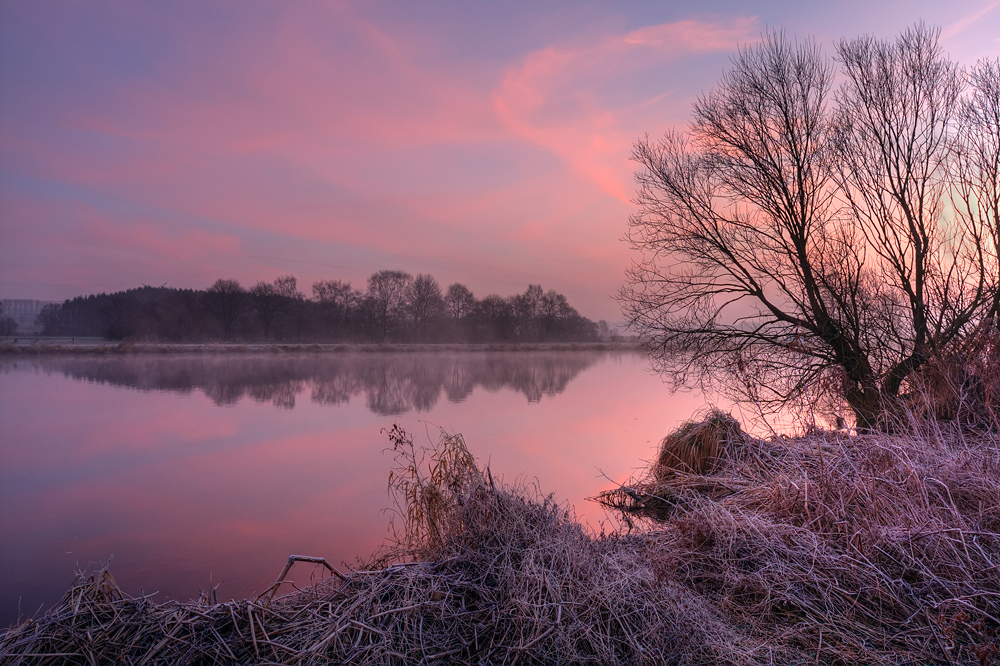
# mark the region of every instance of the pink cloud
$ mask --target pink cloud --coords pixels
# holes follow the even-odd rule
[[[204,286],[217,277],[216,273],[242,256],[242,240],[236,235],[193,226],[169,223],[152,215],[65,199],[16,196],[9,196],[2,200],[0,231],[5,241],[0,250],[0,283],[9,294],[20,282],[62,285],[70,288],[63,297],[92,292],[117,290],[137,286],[141,283],[156,284],[168,283],[183,286]],[[186,282],[194,272],[203,284]]]
[[[652,68],[675,62],[686,54],[734,50],[738,43],[752,40],[757,20],[753,18],[739,18],[722,25],[688,20],[642,28],[623,35],[610,35],[594,42],[551,47],[529,54],[519,65],[510,68],[492,98],[495,111],[507,129],[515,135],[545,148],[565,161],[574,171],[609,195],[625,203],[629,202],[631,173],[626,160],[636,136],[663,124],[663,106],[659,104],[666,94],[645,98],[615,97],[614,85],[635,76],[638,89],[648,88],[640,79]]]
[[[503,72],[481,71],[472,76],[415,64],[398,41],[343,9],[311,8],[310,12],[282,15],[278,27],[256,26],[231,38],[226,59],[173,78],[121,92],[139,127],[122,127],[103,118],[68,118],[73,126],[150,144],[161,159],[149,160],[146,151],[105,164],[88,164],[85,170],[76,158],[56,168],[88,183],[156,189],[146,197],[172,202],[194,214],[257,228],[323,239],[353,233],[350,221],[295,214],[295,202],[282,194],[280,182],[249,188],[243,168],[252,168],[254,159],[277,158],[318,180],[365,195],[388,194],[398,200],[407,198],[408,181],[396,181],[380,193],[376,175],[394,155],[432,145],[459,145],[527,139],[556,155],[587,180],[621,201],[629,200],[627,155],[635,137],[649,127],[631,117],[650,100],[607,100],[602,88],[649,65],[670,62],[684,53],[726,49],[748,34],[754,20],[742,19],[723,26],[686,21],[609,36],[587,44],[550,47],[527,56],[522,63]],[[339,29],[347,33],[357,53],[335,52],[317,38],[315,26],[330,18],[319,14],[335,13]],[[354,232],[380,247],[368,224]],[[440,198],[434,205],[449,208]],[[388,239],[400,237],[391,230]]]
[[[172,231],[162,225],[147,221],[124,224],[101,217],[91,217],[82,221],[78,231],[87,241],[111,248],[119,247],[133,254],[146,254],[161,260],[185,262],[202,262],[217,261],[221,255],[230,255],[239,251],[240,240],[233,236],[213,233],[198,229]]]
[[[962,32],[980,20],[1000,5],[1000,0],[994,0],[981,6],[971,13],[953,22],[942,30],[941,36],[943,40],[948,40],[953,37]]]

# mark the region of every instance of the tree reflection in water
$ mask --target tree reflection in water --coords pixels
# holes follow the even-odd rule
[[[608,352],[580,351],[554,351],[550,352],[470,352],[450,353],[432,352],[269,355],[211,355],[195,354],[21,359],[2,362],[29,365],[48,373],[61,373],[73,379],[149,391],[188,393],[201,389],[217,406],[233,405],[244,397],[286,409],[294,408],[297,397],[309,390],[313,402],[336,406],[363,394],[369,410],[380,415],[397,415],[412,411],[425,412],[434,407],[443,392],[450,402],[463,402],[478,385],[493,393],[505,388],[522,393],[531,404],[563,392],[571,380]]]

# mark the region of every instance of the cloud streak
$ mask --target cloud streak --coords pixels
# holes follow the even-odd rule
[[[609,35],[592,42],[550,47],[527,55],[521,63],[508,69],[500,86],[492,95],[493,106],[503,125],[514,135],[542,147],[556,155],[576,173],[605,193],[624,203],[629,201],[629,179],[623,168],[624,159],[644,122],[656,125],[659,118],[651,118],[666,95],[662,94],[650,98],[634,97],[650,88],[649,78],[662,74],[663,69],[692,54],[716,51],[732,52],[738,43],[752,41],[756,27],[756,19],[742,17],[720,24],[687,20],[642,28],[623,34]],[[630,81],[631,94],[622,95],[621,80]]]
[[[998,7],[1000,4],[1000,0],[994,0],[984,5],[976,11],[952,23],[943,29],[941,35],[942,39],[947,40],[961,33]]]

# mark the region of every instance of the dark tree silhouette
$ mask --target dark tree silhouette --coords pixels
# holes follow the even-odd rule
[[[445,296],[445,304],[448,312],[456,324],[461,323],[466,317],[470,315],[475,307],[476,301],[472,291],[464,285],[460,283],[453,283],[449,287]]]
[[[236,279],[220,279],[207,289],[203,300],[205,308],[222,326],[224,339],[228,340],[232,338],[233,327],[238,319],[248,309],[247,293]]]
[[[291,335],[302,341],[350,340],[360,342],[382,342],[387,339],[425,342],[515,340],[535,340],[521,331],[542,331],[540,305],[515,314],[512,303],[521,303],[522,296],[505,298],[492,294],[481,308],[469,290],[458,283],[449,289],[449,297],[444,299],[437,282],[431,275],[418,275],[415,279],[400,271],[382,271],[373,276],[366,295],[352,288],[349,283],[333,280],[317,281],[312,287],[313,299],[305,301],[293,276],[280,277],[272,283],[259,282],[247,292],[234,280],[219,280],[205,291],[145,286],[120,292],[77,297],[62,304],[46,306],[38,318],[45,335],[105,336],[120,339],[175,341],[218,338],[217,320],[226,339],[231,339],[239,326],[239,335],[249,338]],[[555,325],[544,340],[582,341],[596,339],[596,326],[576,313],[559,293],[544,294],[539,286],[532,285],[526,294],[542,294],[536,299],[539,305],[546,299],[562,304]],[[243,319],[243,315],[252,309],[257,316]]]
[[[126,292],[111,294],[105,301],[100,313],[106,321],[104,336],[112,340],[120,340],[133,337],[135,333],[135,302],[130,293]]]
[[[477,336],[483,341],[506,340],[511,339],[513,331],[514,315],[510,301],[496,294],[490,294],[477,303],[474,315],[477,323]]]
[[[261,322],[265,338],[269,338],[271,328],[276,317],[283,304],[283,299],[277,292],[273,284],[260,281],[248,290],[248,297]]]
[[[511,297],[511,303],[516,323],[518,336],[520,340],[531,341],[538,340],[541,336],[540,323],[544,293],[540,285],[530,285],[524,293]]]
[[[363,297],[359,291],[352,289],[350,283],[337,280],[323,280],[313,284],[312,288],[314,301],[320,306],[323,317],[335,336],[342,337],[351,315],[360,307]]]
[[[374,328],[373,332],[377,340],[383,341],[400,326],[404,319],[407,295],[413,279],[411,275],[402,271],[394,270],[382,270],[369,277],[366,298],[371,323]]]
[[[277,278],[273,284],[260,281],[248,291],[249,302],[257,313],[262,325],[264,337],[269,339],[273,324],[294,302],[301,300],[302,296],[297,290],[297,281],[295,277],[290,275]]]
[[[418,274],[409,287],[406,300],[407,309],[413,325],[413,330],[416,340],[425,341],[433,324],[443,316],[445,311],[445,302],[438,282],[430,274]]]
[[[696,101],[689,136],[670,131],[659,142],[638,141],[632,157],[640,164],[638,211],[631,219],[628,239],[643,256],[628,270],[629,281],[619,294],[627,320],[651,348],[655,364],[677,383],[718,382],[738,398],[778,407],[832,385],[853,410],[860,428],[877,426],[897,407],[903,382],[940,350],[995,316],[998,291],[996,190],[1000,151],[997,137],[997,64],[981,64],[963,98],[963,72],[941,54],[937,31],[918,25],[890,43],[867,37],[839,42],[838,52],[845,83],[831,96],[834,68],[813,43],[794,44],[778,32],[739,54],[714,91]]]
[[[0,320],[0,335],[7,336],[16,336],[18,332],[19,326],[18,322],[11,317],[2,317]]]
[[[292,302],[304,299],[304,295],[297,290],[297,279],[292,275],[284,275],[275,279],[273,285],[276,293],[288,302]]]
[[[194,291],[189,289],[178,290],[169,290],[159,302],[159,316],[162,337],[174,341],[179,341],[191,333],[197,322],[197,297]]]

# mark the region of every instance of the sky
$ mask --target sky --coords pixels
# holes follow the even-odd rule
[[[712,89],[737,51],[777,28],[798,39],[814,38],[831,54],[837,39],[871,33],[889,39],[918,20],[941,27],[944,50],[964,65],[1000,54],[1000,0],[791,2],[565,2],[371,1],[67,2],[0,0],[0,297],[52,300],[149,284],[203,289],[222,276],[247,285],[292,273],[307,296],[314,281],[341,278],[360,288],[371,273],[387,268],[434,275],[443,286],[462,281],[478,296],[520,293],[531,283],[559,291],[586,317],[620,321],[615,295],[633,255],[623,240],[635,190],[630,150],[637,139],[687,125],[693,100]]]

